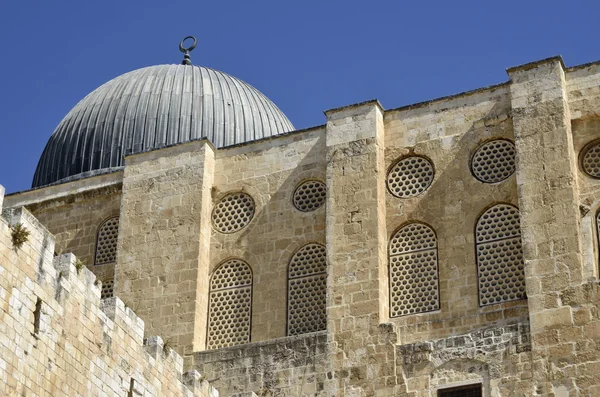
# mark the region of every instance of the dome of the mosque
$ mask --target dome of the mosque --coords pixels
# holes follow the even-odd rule
[[[277,135],[294,130],[293,125],[277,106],[252,86],[225,73],[205,67],[181,64],[153,66],[140,69],[122,75],[104,84],[88,95],[75,106],[60,123],[50,138],[38,163],[32,186],[36,187],[83,178],[119,169],[123,166],[124,156],[207,137],[215,147],[224,147],[248,142]]]

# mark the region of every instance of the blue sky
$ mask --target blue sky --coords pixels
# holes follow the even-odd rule
[[[271,1],[183,1],[173,0],[33,1],[3,1],[0,11],[0,135],[0,183],[10,192],[28,189],[39,157],[49,137],[64,115],[83,97],[108,80],[128,71],[153,64],[179,63],[182,57],[177,48],[179,41],[187,35],[196,35],[200,42],[191,57],[194,63],[222,70],[253,85],[277,104],[298,128],[324,124],[324,110],[378,97],[385,108],[393,108],[506,81],[505,68],[560,54],[568,66],[600,60],[599,22],[600,2],[596,1],[436,1],[339,1],[335,0]]]

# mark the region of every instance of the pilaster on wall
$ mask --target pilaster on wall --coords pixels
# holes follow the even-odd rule
[[[394,369],[394,350],[390,340],[395,338],[389,326],[379,325],[385,321],[388,311],[385,212],[385,180],[383,111],[377,100],[349,107],[327,111],[327,131],[326,135],[327,153],[327,255],[329,266],[327,297],[328,334],[332,357],[328,381],[329,395],[366,396],[391,396],[395,382]]]
[[[5,189],[1,184],[0,187],[0,214],[2,211],[3,201],[4,199]]]
[[[552,58],[543,61],[509,69],[511,98],[517,156],[517,180],[528,299],[529,304],[533,354],[537,367],[534,373],[541,377],[547,375],[545,361],[551,354],[552,336],[562,327],[570,328],[573,324],[572,308],[561,301],[561,294],[571,286],[580,284],[583,278],[578,203],[577,169],[576,156],[573,150],[570,118],[565,83],[564,67],[561,58]]]
[[[214,167],[214,151],[208,141],[203,140],[127,157],[124,173],[116,274],[116,291],[125,303],[135,309],[146,321],[147,335],[160,334],[187,360],[193,351],[204,348],[206,321],[208,281],[208,266],[210,231],[210,191],[212,187]]]

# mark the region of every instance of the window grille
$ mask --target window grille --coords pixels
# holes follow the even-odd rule
[[[118,235],[119,217],[108,218],[99,228],[98,231],[96,244],[95,265],[107,264],[116,262],[117,241]]]
[[[387,183],[389,191],[396,197],[403,198],[414,197],[425,191],[432,184],[434,177],[434,168],[432,163],[426,158],[419,156],[409,156],[398,161],[390,170],[387,177]]]
[[[114,296],[114,282],[113,278],[102,282],[101,291],[101,299],[103,299],[110,298]]]
[[[434,231],[429,226],[419,223],[412,223],[403,227],[394,234],[390,240],[389,249],[390,315],[394,317],[437,310],[439,309],[438,261],[437,250],[437,239]]]
[[[581,157],[581,165],[584,172],[590,176],[594,178],[600,178],[600,141],[595,141],[585,147],[582,152]]]
[[[306,212],[314,211],[315,210],[324,204],[326,197],[326,186],[323,182],[315,180],[310,180],[302,183],[297,187],[293,195],[293,204],[299,211]]]
[[[471,160],[471,170],[474,176],[483,183],[496,183],[508,179],[515,171],[515,161],[516,153],[514,144],[510,141],[505,139],[497,139],[485,143],[477,148]]]
[[[518,208],[508,204],[498,204],[485,211],[479,218],[476,228],[476,247],[480,305],[483,306],[502,302],[525,299],[525,281],[520,226],[520,218]]]
[[[288,273],[288,335],[295,335],[318,331],[326,329],[326,251],[324,245],[316,243],[309,243],[298,250],[293,256],[289,264]]]
[[[233,233],[238,231],[245,227],[253,218],[255,211],[255,203],[251,196],[242,192],[239,192],[226,195],[215,206],[212,213],[212,217],[213,225],[218,232],[225,233]]]
[[[207,340],[207,349],[214,349],[248,343],[250,339],[252,292],[252,272],[248,264],[238,259],[232,259],[225,262],[218,267],[211,278],[209,298],[209,322]]]

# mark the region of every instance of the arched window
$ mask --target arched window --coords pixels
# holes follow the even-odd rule
[[[250,342],[252,285],[252,271],[248,264],[239,259],[231,259],[218,266],[211,279],[209,298],[209,315],[207,341],[207,349],[213,349],[237,345]]]
[[[288,335],[296,335],[324,330],[326,329],[326,251],[324,245],[316,243],[309,243],[300,248],[291,258],[288,269]]]
[[[102,223],[98,230],[96,244],[95,265],[107,264],[116,262],[117,241],[118,235],[119,217],[112,217]]]
[[[437,239],[434,230],[423,223],[411,223],[402,227],[392,236],[389,246],[389,272],[390,294],[390,316],[395,317],[437,310],[440,308],[439,300]]]
[[[525,281],[520,226],[519,208],[509,204],[498,204],[485,211],[478,220],[476,227],[476,248],[480,306],[516,300],[525,299]]]
[[[114,295],[114,279],[109,279],[102,282],[101,291],[101,299],[112,298]]]

